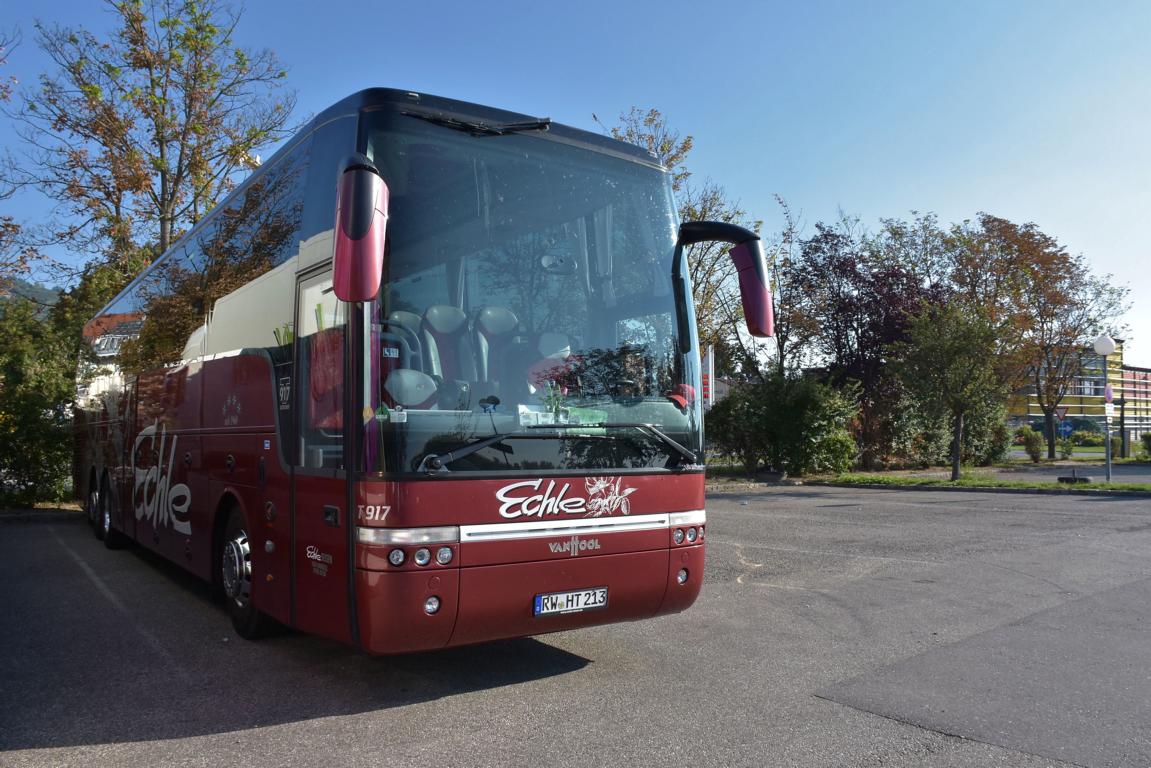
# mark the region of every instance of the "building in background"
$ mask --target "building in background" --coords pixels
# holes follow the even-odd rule
[[[1145,432],[1151,432],[1151,369],[1125,365],[1123,361],[1123,340],[1116,339],[1116,352],[1108,356],[1105,376],[1102,357],[1089,348],[1082,352],[1082,372],[1059,405],[1065,432],[1078,427],[1075,422],[1088,421],[1103,429],[1105,419],[1106,385],[1111,384],[1115,414],[1112,426],[1113,434],[1124,437],[1124,455],[1130,455],[1129,444],[1137,442]],[[1043,421],[1044,415],[1037,401],[1034,387],[1027,387],[1012,398],[1009,412],[1012,426]]]

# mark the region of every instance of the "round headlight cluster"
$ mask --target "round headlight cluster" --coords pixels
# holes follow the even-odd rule
[[[412,561],[418,566],[428,566],[432,559],[432,551],[426,547],[421,547],[412,554]],[[442,546],[435,551],[435,559],[438,564],[445,566],[451,563],[454,558],[454,550],[449,546]],[[407,559],[407,554],[404,549],[394,548],[388,554],[388,560],[391,565],[397,567],[403,566]]]

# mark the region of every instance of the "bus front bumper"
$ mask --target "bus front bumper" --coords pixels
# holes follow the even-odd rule
[[[638,620],[686,610],[699,595],[704,569],[705,545],[505,564],[423,570],[357,570],[357,598],[361,648],[372,654],[395,654],[549,633],[614,622]],[[576,612],[535,616],[536,596],[600,588],[607,587],[607,600],[604,606]]]

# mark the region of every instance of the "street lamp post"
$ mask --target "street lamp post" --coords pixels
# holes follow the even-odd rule
[[[1093,347],[1095,352],[1103,357],[1103,374],[1105,397],[1105,445],[1106,479],[1109,483],[1112,478],[1111,417],[1108,412],[1111,408],[1112,392],[1108,382],[1109,375],[1108,364],[1108,356],[1116,351],[1116,342],[1104,332],[1094,340]]]

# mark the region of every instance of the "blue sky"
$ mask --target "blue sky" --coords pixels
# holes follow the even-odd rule
[[[986,211],[1017,221],[1032,221],[1133,291],[1127,362],[1151,367],[1151,309],[1144,286],[1151,255],[1144,229],[1151,205],[1151,3],[991,2],[637,2],[327,3],[249,0],[240,32],[243,45],[272,48],[288,68],[301,113],[313,112],[362,87],[385,85],[433,93],[534,114],[597,131],[592,113],[609,123],[632,105],[659,108],[675,128],[696,139],[689,164],[697,176],[715,179],[755,217],[765,219],[767,235],[782,222],[772,194],[781,194],[809,227],[846,211],[873,228],[880,217],[906,217],[912,210],[936,212],[945,223]],[[0,28],[20,27],[25,38],[8,67],[27,84],[45,67],[34,46],[32,19],[106,29],[111,19],[96,0],[56,0],[46,4],[6,3],[0,14]],[[14,210],[35,216],[37,202],[25,199]],[[11,143],[9,128],[0,125],[0,144]]]

